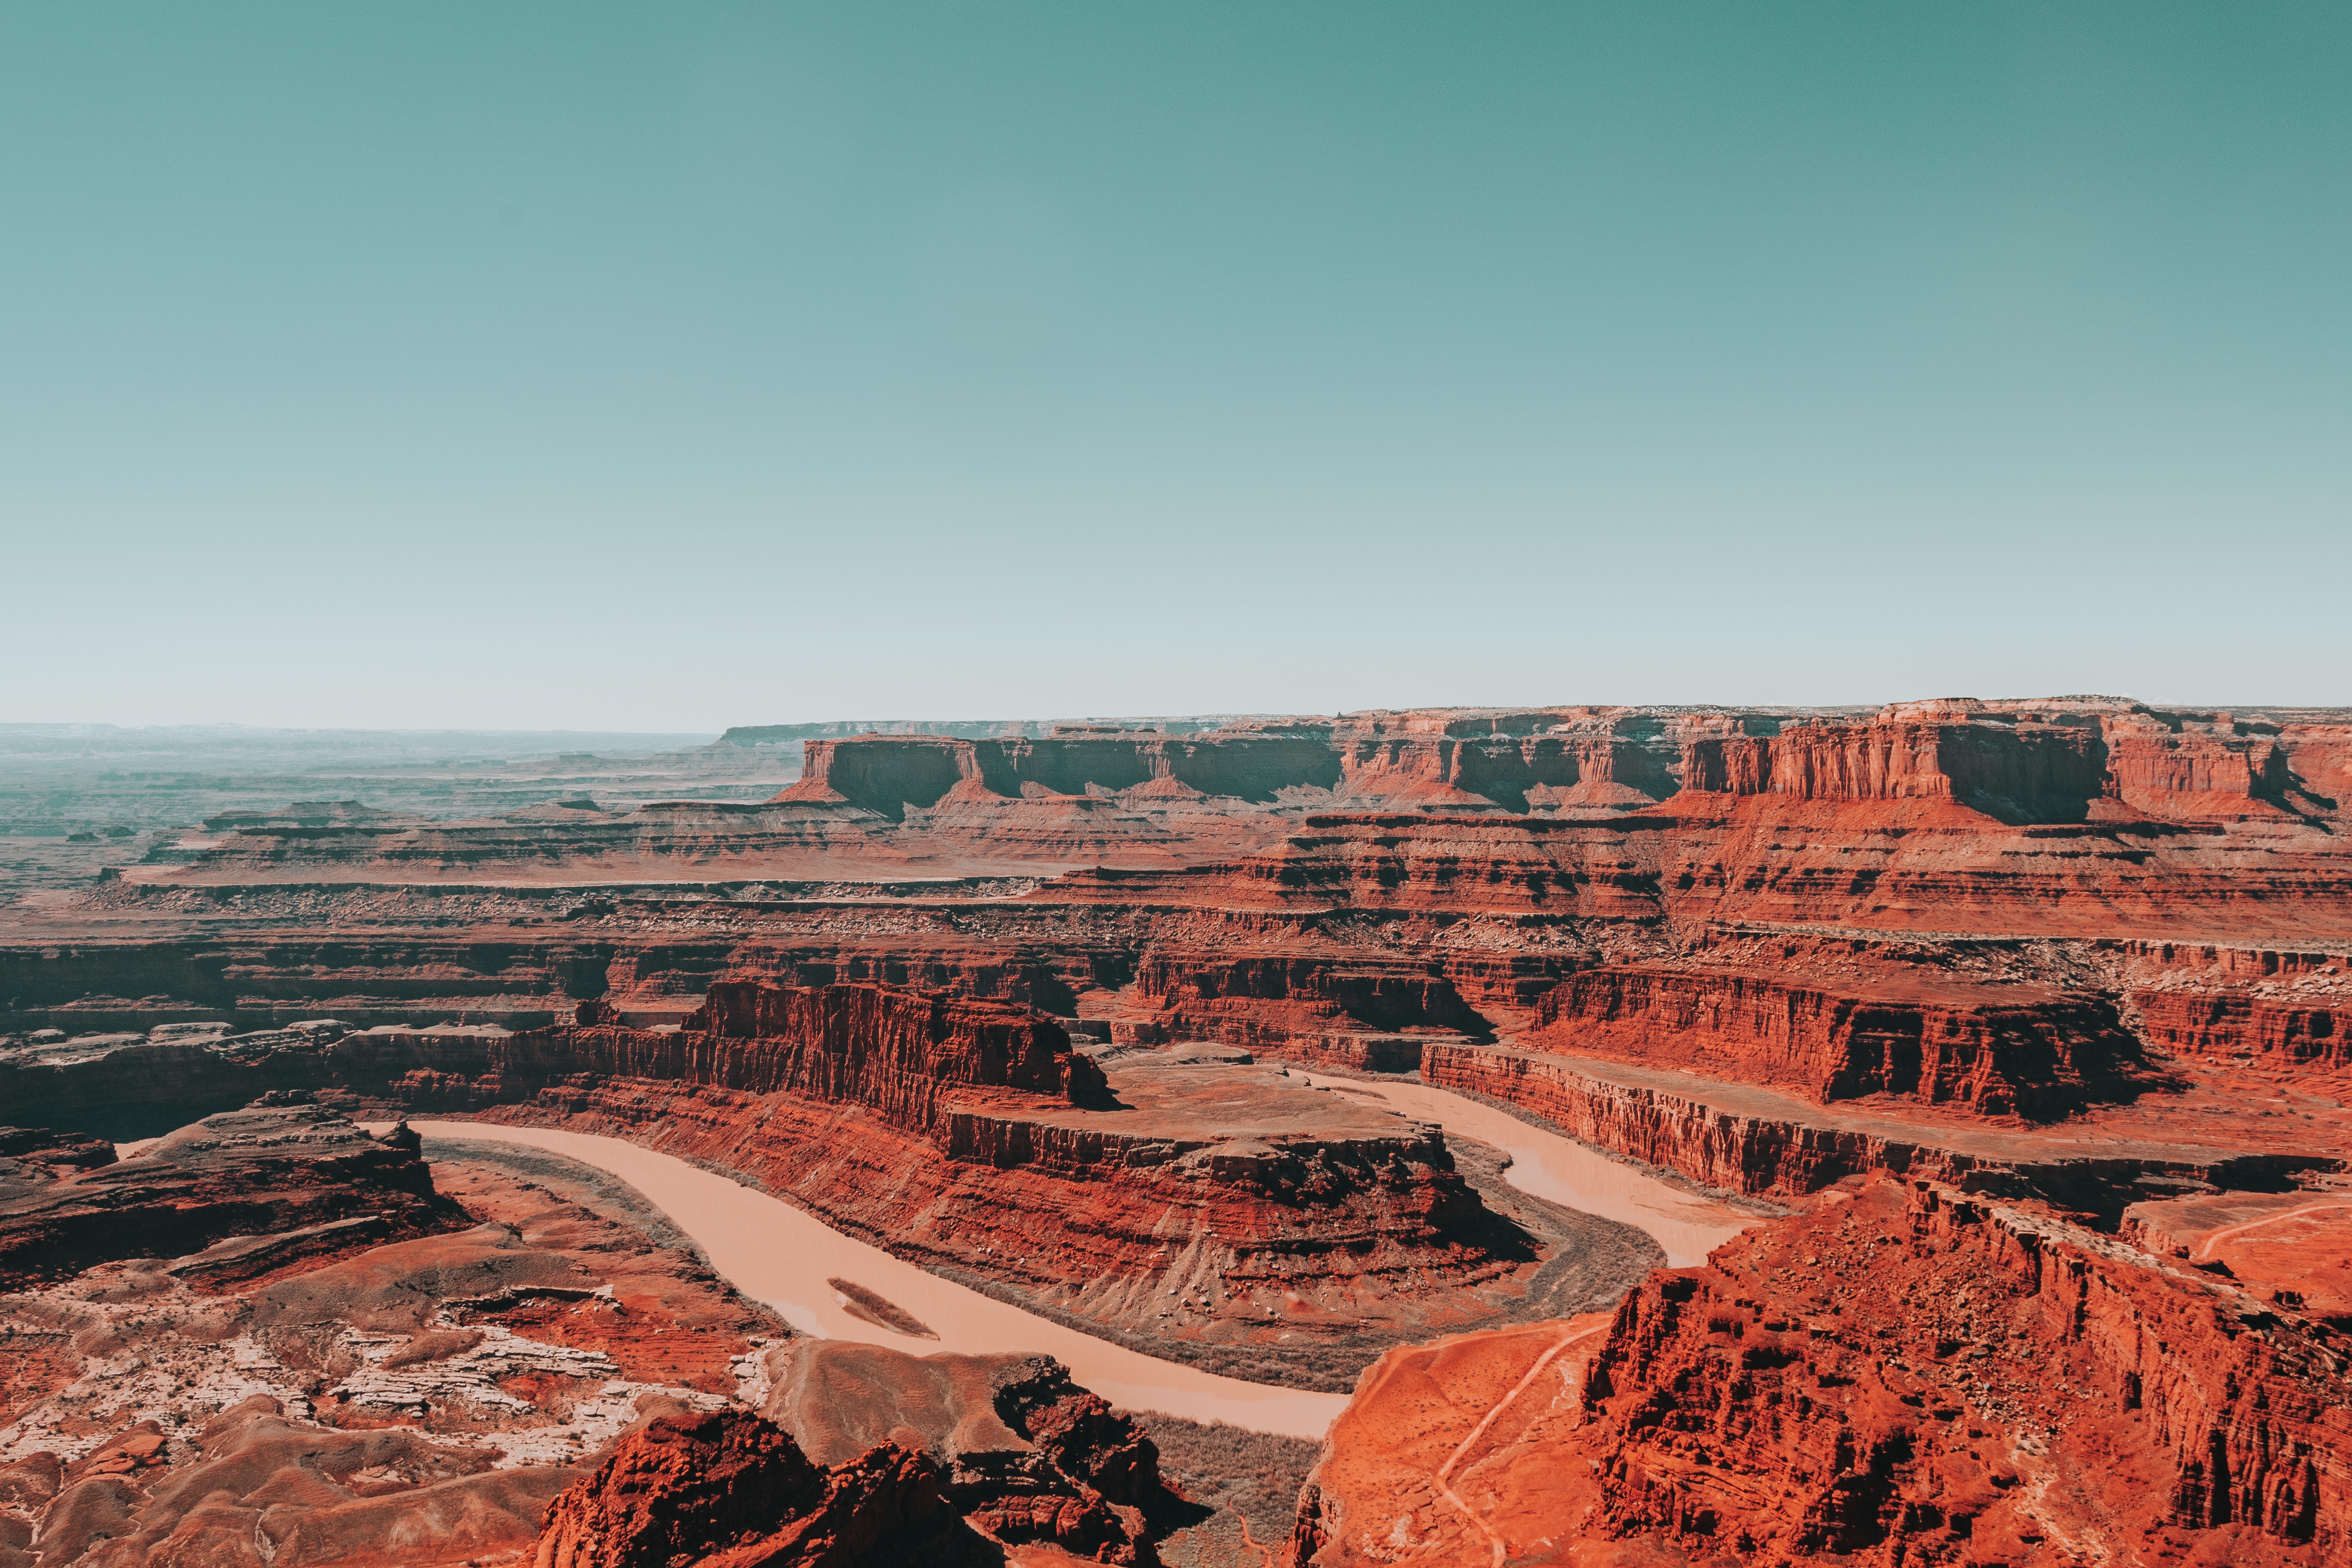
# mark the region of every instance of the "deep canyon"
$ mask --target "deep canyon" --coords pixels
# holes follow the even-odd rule
[[[2073,697],[1831,710],[1598,706],[1129,722],[758,726],[675,752],[362,766],[272,753],[267,771],[39,764],[55,820],[12,823],[0,941],[0,1568],[374,1562],[590,1565],[1108,1562],[1181,1564],[2329,1564],[2352,1559],[2352,710],[2197,710]],[[845,1250],[768,1247],[798,1294],[757,1286],[715,1227],[630,1181],[605,1140],[821,1223]],[[972,1340],[937,1315],[980,1301],[1125,1361]],[[1240,1384],[1297,1402],[1281,1420],[1213,1394]],[[1187,1415],[1136,1380],[1207,1391]]]

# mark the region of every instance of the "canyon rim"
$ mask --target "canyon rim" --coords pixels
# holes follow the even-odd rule
[[[1120,721],[744,726],[709,744],[413,768],[341,757],[299,795],[286,767],[79,773],[14,731],[13,777],[42,780],[46,833],[16,827],[0,940],[0,1565],[239,1563],[1493,1564],[2336,1564],[2352,1553],[2352,711],[2062,698],[1841,709],[1595,706]]]

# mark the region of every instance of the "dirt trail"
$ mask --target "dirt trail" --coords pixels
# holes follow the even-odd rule
[[[2332,1202],[2309,1205],[2279,1214],[2268,1215],[2218,1230],[2207,1237],[2197,1255],[2201,1258],[2210,1258],[2217,1245],[2224,1239],[2248,1231],[2314,1213],[2329,1210],[2352,1209],[2352,1203]]]
[[[1514,1386],[1492,1406],[1436,1471],[1433,1479],[1440,1495],[1487,1540],[1491,1548],[1493,1568],[1502,1568],[1508,1554],[1505,1542],[1452,1487],[1450,1477],[1500,1415],[1510,1406],[1562,1351],[1606,1331],[1606,1324],[1569,1333],[1544,1351]]]

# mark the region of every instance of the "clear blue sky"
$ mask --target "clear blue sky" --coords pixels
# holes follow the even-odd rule
[[[2182,700],[2352,702],[2352,8],[2344,5],[128,5],[50,0],[0,14],[0,720],[682,729],[821,718],[1253,710],[1553,700],[1843,700],[2093,689]]]

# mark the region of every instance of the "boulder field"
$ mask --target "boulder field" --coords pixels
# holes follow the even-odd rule
[[[382,1473],[471,1500],[440,1561],[704,1563],[1094,1560],[1185,1563],[2335,1563],[2352,1554],[2352,711],[2258,708],[2222,712],[2074,698],[1837,710],[1576,707],[794,737],[803,772],[772,801],[551,808],[460,822],[341,806],[241,812],[101,881],[0,909],[0,1307],[18,1302],[0,1468],[0,1563],[160,1561],[163,1541],[356,1542]],[[1149,1427],[1019,1359],[908,1354],[796,1340],[706,1279],[636,1317],[585,1304],[616,1280],[586,1236],[690,1277],[691,1249],[593,1180],[442,1163],[355,1127],[415,1115],[619,1136],[725,1173],[958,1283],[1153,1354],[1287,1386],[1355,1392],[1322,1448],[1287,1536],[1186,1500],[1265,1491],[1237,1470],[1178,1483],[1151,1467]],[[1381,1107],[1384,1079],[1576,1140],[1753,1222],[1699,1267],[1668,1269],[1650,1237],[1516,1189],[1497,1151]],[[128,1322],[172,1321],[162,1363],[205,1395],[97,1400]],[[184,1506],[157,1477],[247,1452],[299,1452],[329,1491],[278,1494],[257,1460]],[[351,1459],[354,1431],[437,1446]],[[276,1361],[199,1362],[248,1342]]]

